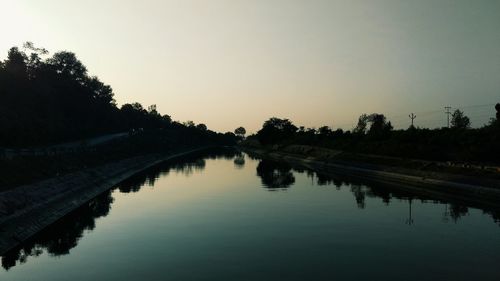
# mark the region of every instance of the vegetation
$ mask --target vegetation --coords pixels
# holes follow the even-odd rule
[[[240,138],[244,138],[244,137],[246,133],[246,129],[243,127],[239,127],[235,129],[234,134]]]
[[[25,43],[22,49],[14,47],[9,50],[7,58],[0,63],[0,190],[6,189],[46,178],[64,174],[122,159],[157,153],[169,154],[195,147],[211,145],[232,145],[239,139],[231,132],[223,134],[210,131],[205,124],[196,124],[191,121],[184,123],[173,121],[169,115],[159,113],[155,105],[151,105],[146,108],[139,103],[128,103],[118,107],[115,101],[112,88],[100,81],[97,77],[89,75],[85,66],[78,59],[75,54],[67,51],[58,52],[49,57],[46,49],[34,47],[32,43]],[[129,132],[128,137],[117,139],[89,147],[77,145],[88,138],[123,132]],[[75,145],[59,154],[51,145],[75,141]],[[6,151],[14,151],[15,157],[7,157]],[[16,153],[23,150],[32,151],[26,154]]]
[[[6,59],[0,63],[0,147],[30,147],[54,144],[118,132],[129,132],[133,135],[140,135],[143,141],[136,140],[135,143],[149,150],[168,147],[172,148],[173,141],[184,145],[211,144],[234,144],[237,140],[245,138],[246,130],[241,126],[233,132],[223,134],[210,131],[205,124],[195,124],[192,120],[182,123],[173,121],[169,115],[159,113],[155,105],[151,105],[145,108],[139,103],[128,103],[118,107],[115,101],[112,88],[95,77],[88,74],[87,69],[74,53],[62,51],[49,56],[47,50],[35,47],[32,43],[25,43],[22,49],[15,47],[11,48]],[[382,113],[364,114],[359,117],[357,125],[352,131],[335,130],[327,126],[316,129],[295,126],[290,120],[273,117],[266,121],[256,135],[249,137],[256,139],[263,145],[298,144],[312,145],[347,151],[435,160],[480,161],[499,162],[500,150],[498,146],[500,138],[500,105],[496,105],[497,117],[482,128],[474,129],[470,127],[470,119],[460,110],[455,110],[452,115],[450,128],[433,129],[410,127],[406,130],[394,130],[392,125]]]
[[[452,114],[451,127],[457,129],[466,129],[470,128],[470,120],[461,110],[457,109]]]
[[[359,117],[357,126],[351,131],[335,130],[327,126],[323,126],[318,129],[295,126],[289,119],[270,118],[256,134],[248,137],[248,141],[256,140],[263,145],[288,145],[295,144],[316,146],[351,152],[429,160],[448,161],[462,161],[500,164],[500,103],[495,106],[497,118],[481,128],[470,128],[470,119],[461,111],[457,110],[452,114],[451,127],[438,129],[418,128],[411,126],[405,130],[394,130],[391,124],[383,114],[364,114]]]
[[[117,132],[139,132],[168,130],[169,136],[182,135],[184,139],[196,140],[201,143],[213,142],[220,143],[234,143],[236,139],[233,133],[219,134],[211,131],[203,124],[196,125],[191,121],[185,124],[173,121],[169,115],[159,113],[154,104],[145,109],[140,103],[130,103],[117,107],[112,88],[95,77],[88,74],[87,69],[74,53],[66,51],[57,52],[48,58],[48,51],[42,48],[37,48],[31,43],[25,43],[22,49],[15,47],[10,49],[6,60],[0,62],[0,147],[19,147],[40,146],[82,139]]]

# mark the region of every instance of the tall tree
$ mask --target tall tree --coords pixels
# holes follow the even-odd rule
[[[369,115],[369,121],[372,123],[368,132],[368,135],[376,137],[381,137],[385,136],[393,129],[392,125],[390,121],[387,121],[386,117],[382,114],[372,113],[374,114]]]
[[[361,114],[363,115],[359,116],[357,125],[354,129],[353,132],[356,134],[365,134],[367,129],[369,118],[367,114]]]
[[[280,140],[284,140],[289,138],[293,136],[298,129],[290,120],[273,117],[268,120],[264,122],[262,129],[257,132],[257,137],[262,144],[274,144],[280,141]]]
[[[460,129],[465,129],[470,128],[470,121],[469,117],[466,116],[462,110],[456,109],[452,114],[451,124],[451,128]]]

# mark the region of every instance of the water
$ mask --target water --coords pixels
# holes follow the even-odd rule
[[[327,176],[283,163],[253,158],[233,151],[218,151],[197,155],[169,163],[126,181],[113,190],[107,192],[47,229],[19,248],[2,257],[0,280],[73,280],[351,280],[500,280],[500,235],[499,212],[426,197],[397,188],[362,181],[339,175]]]

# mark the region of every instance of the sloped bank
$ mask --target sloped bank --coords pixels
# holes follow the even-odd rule
[[[243,150],[252,154],[306,167],[324,173],[341,174],[393,185],[399,188],[415,191],[424,194],[461,201],[465,201],[491,207],[500,208],[500,180],[493,178],[483,178],[479,176],[475,177],[424,170],[413,169],[406,167],[402,167],[362,162],[354,158],[349,160],[344,156],[340,156],[343,152],[307,146],[292,146],[286,147],[278,147],[268,148],[252,146],[244,146]]]
[[[33,184],[22,186],[0,193],[0,255],[17,246],[41,230],[100,194],[135,174],[154,166],[162,162],[206,149],[209,147],[202,147],[168,155],[150,155],[131,158],[88,169],[58,177],[56,177]]]

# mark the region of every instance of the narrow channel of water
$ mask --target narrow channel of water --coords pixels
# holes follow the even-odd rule
[[[52,280],[340,280],[500,280],[500,214],[495,211],[425,197],[393,187],[365,182],[340,175],[328,176],[267,159],[259,159],[230,149],[199,154],[173,161],[134,177],[98,197],[33,238],[27,243],[2,257],[0,280]]]

